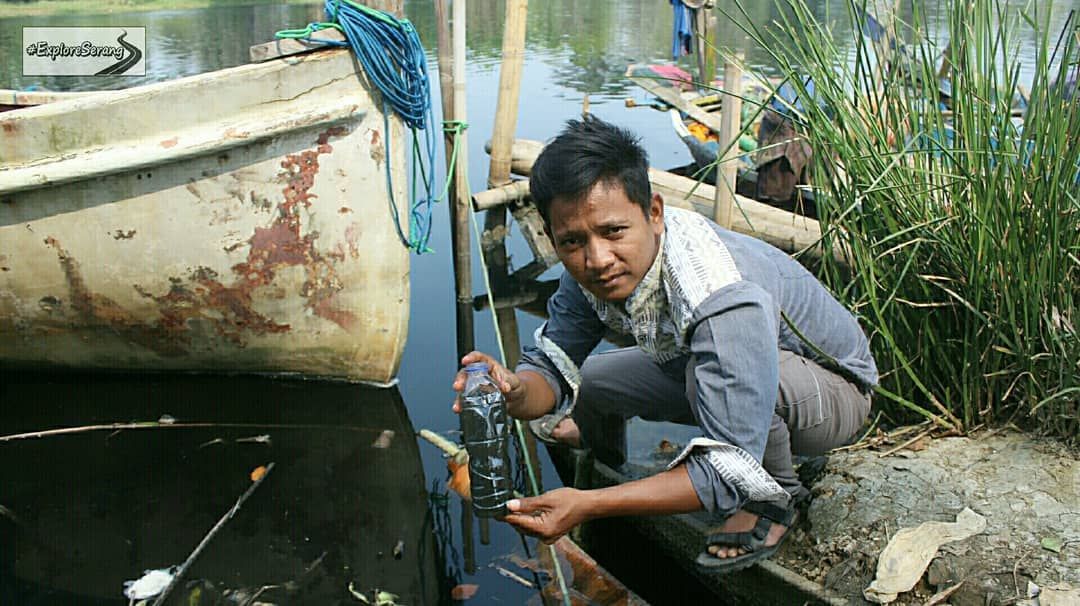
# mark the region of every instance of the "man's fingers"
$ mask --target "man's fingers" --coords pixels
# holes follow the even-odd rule
[[[511,513],[504,516],[504,521],[510,524],[525,533],[531,536],[539,536],[541,533],[543,522],[539,517],[527,514],[517,514]]]
[[[531,497],[527,498],[521,498],[511,499],[506,502],[506,506],[509,511],[514,514],[531,514],[539,508],[539,497]]]

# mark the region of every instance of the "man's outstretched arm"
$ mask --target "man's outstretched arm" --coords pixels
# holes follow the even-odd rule
[[[703,506],[694,488],[684,465],[679,465],[674,468],[649,477],[602,489],[580,490],[569,488],[559,488],[536,497],[510,500],[507,505],[510,512],[504,520],[528,534],[537,537],[546,543],[551,543],[585,521],[605,517],[631,515],[656,515],[685,513],[702,510]]]

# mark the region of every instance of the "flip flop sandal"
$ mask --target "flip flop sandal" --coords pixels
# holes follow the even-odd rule
[[[743,509],[759,516],[753,528],[748,531],[726,533],[722,532],[709,535],[706,540],[706,549],[696,558],[696,564],[701,570],[716,573],[727,573],[741,570],[771,556],[779,549],[797,521],[806,499],[804,496],[792,500],[786,509],[768,503],[754,502],[747,503]],[[744,549],[746,553],[735,557],[719,558],[707,551],[707,547],[718,544],[728,547],[736,547]],[[775,545],[767,546],[766,539],[773,523],[777,523],[788,528]]]

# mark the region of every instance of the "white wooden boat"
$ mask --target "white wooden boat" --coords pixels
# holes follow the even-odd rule
[[[408,218],[402,124],[392,116],[388,136],[377,92],[373,93],[348,51],[335,49],[252,64],[127,90],[62,97],[40,105],[0,113],[0,365],[92,369],[298,373],[386,384],[395,378],[406,338],[409,307],[409,258],[391,219],[385,167],[389,161],[398,215]],[[19,95],[0,91],[0,103],[20,106]],[[385,137],[390,136],[391,158],[386,158]]]

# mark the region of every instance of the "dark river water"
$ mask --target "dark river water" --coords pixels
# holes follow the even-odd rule
[[[513,553],[525,557],[520,537],[504,524],[492,523],[487,545],[474,539],[472,561],[466,563],[459,498],[445,490],[446,466],[439,450],[413,436],[421,427],[452,436],[459,423],[450,410],[452,377],[457,369],[449,232],[445,206],[439,206],[431,242],[435,253],[412,257],[410,332],[396,388],[380,390],[345,384],[250,377],[5,374],[0,376],[3,435],[48,428],[177,418],[175,426],[162,429],[102,429],[69,435],[0,442],[0,604],[123,604],[122,584],[149,569],[179,564],[249,485],[252,469],[275,463],[267,478],[186,574],[207,601],[228,589],[238,604],[262,590],[260,598],[273,603],[363,603],[347,594],[346,585],[368,594],[377,587],[400,595],[400,605],[451,603],[450,588],[462,583],[480,586],[469,604],[524,604],[536,593],[499,573],[498,566],[528,576],[508,559]],[[133,86],[243,64],[250,45],[271,40],[275,31],[322,20],[322,5],[287,5],[4,19],[0,21],[0,88],[74,90]],[[630,128],[641,136],[656,167],[679,166],[692,160],[661,111],[625,108],[624,99],[649,100],[622,77],[629,63],[670,60],[672,13],[666,0],[602,2],[534,0],[530,5],[517,137],[545,140],[566,120],[579,115],[587,95],[592,113]],[[133,25],[147,28],[147,77],[47,78],[22,76],[18,50],[24,25]],[[482,148],[492,129],[499,72],[504,3],[494,0],[471,0],[468,7],[468,101],[470,181],[475,191],[486,183],[487,157]],[[663,575],[649,551],[631,546],[602,560],[653,603],[696,603]],[[440,120],[433,3],[413,0],[405,8],[428,50],[436,120]],[[766,63],[766,53],[721,16],[720,39],[745,52],[751,66]],[[477,348],[497,354],[490,313],[475,314]],[[1043,2],[1058,30],[1080,0]],[[532,259],[518,235],[511,240],[511,265],[522,266]],[[539,467],[546,488],[557,486],[559,478],[543,452]],[[518,311],[522,341],[527,343],[540,320]],[[749,8],[753,20],[763,24],[776,17],[767,1]],[[816,3],[820,15],[844,15],[844,4],[835,0]],[[474,262],[476,293],[483,287],[478,263]],[[184,420],[197,420],[207,426],[185,427]],[[731,12],[734,2],[721,0],[720,7]]]

